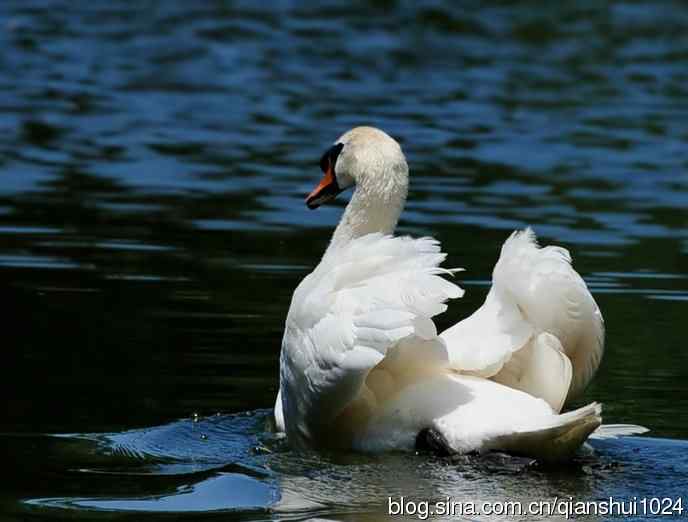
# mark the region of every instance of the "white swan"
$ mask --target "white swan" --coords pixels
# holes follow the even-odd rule
[[[438,335],[431,317],[446,311],[446,300],[461,297],[464,291],[444,277],[449,271],[438,267],[445,257],[433,238],[392,237],[407,195],[408,167],[399,144],[381,130],[360,126],[342,135],[320,160],[325,178],[307,198],[308,208],[316,208],[350,186],[357,186],[319,266],[302,281],[294,293],[285,326],[280,363],[280,388],[275,407],[275,422],[294,445],[376,451],[413,448],[419,444],[456,453],[496,449],[552,460],[569,457],[601,423],[601,406],[595,403],[567,413],[560,413],[565,401],[581,393],[594,374],[602,358],[604,333],[602,315],[580,276],[572,269],[568,252],[560,247],[539,248],[531,230],[515,233],[505,242],[493,274],[493,285],[484,303],[473,315]],[[625,426],[618,432],[633,433],[642,429]]]

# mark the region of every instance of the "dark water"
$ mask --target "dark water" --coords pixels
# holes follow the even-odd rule
[[[571,496],[579,500],[683,495],[688,509],[688,414],[688,7],[682,2],[496,2],[492,8],[472,3],[371,1],[351,6],[349,2],[120,2],[4,1],[0,6],[0,282],[4,300],[1,381],[3,385],[1,519],[140,519],[144,510],[165,518],[378,520],[389,495],[414,495],[418,498],[525,500]],[[317,162],[323,150],[342,132],[359,123],[380,126],[402,142],[412,170],[412,190],[400,231],[440,238],[453,266],[468,267],[462,281],[468,292],[439,322],[442,328],[468,314],[483,300],[500,245],[512,229],[532,224],[542,240],[567,246],[604,312],[608,349],[599,374],[583,400],[605,403],[605,422],[633,422],[649,427],[653,436],[595,443],[597,453],[560,470],[544,470],[510,462],[450,462],[419,456],[318,456],[293,453],[265,427],[276,391],[281,329],[294,286],[318,261],[344,204],[309,212],[302,201],[319,177]]]

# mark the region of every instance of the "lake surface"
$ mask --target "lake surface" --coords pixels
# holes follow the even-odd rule
[[[390,495],[421,499],[512,500],[681,497],[688,510],[688,88],[688,10],[683,2],[563,2],[551,3],[499,2],[487,9],[475,3],[370,1],[361,3],[235,2],[62,2],[7,0],[0,5],[0,282],[4,299],[3,336],[0,517],[4,520],[273,519],[381,520]],[[345,130],[362,123],[381,127],[401,141],[412,171],[411,191],[399,232],[438,237],[449,256],[448,265],[467,267],[460,279],[468,293],[437,321],[442,329],[468,314],[483,301],[501,244],[512,229],[532,225],[542,241],[568,247],[607,320],[607,349],[601,369],[581,402],[603,402],[605,423],[638,423],[652,429],[648,436],[593,443],[596,451],[561,469],[542,469],[515,459],[445,460],[421,455],[315,455],[293,452],[269,431],[269,414],[278,386],[278,361],[282,327],[293,289],[318,261],[347,198],[311,213],[302,200],[319,179],[319,155]]]

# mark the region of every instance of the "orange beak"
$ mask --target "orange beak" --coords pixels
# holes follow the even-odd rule
[[[327,202],[332,200],[341,192],[334,174],[332,165],[330,164],[327,168],[323,177],[319,184],[315,188],[306,198],[306,204],[309,209],[314,209]]]

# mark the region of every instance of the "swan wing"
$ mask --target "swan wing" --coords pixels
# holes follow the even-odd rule
[[[578,396],[593,377],[602,357],[604,346],[604,329],[602,316],[584,281],[571,265],[571,258],[567,250],[555,246],[539,247],[531,228],[512,234],[503,245],[500,257],[493,271],[493,283],[485,302],[474,314],[442,333],[441,337],[447,344],[451,365],[462,372],[489,378],[546,400],[558,412],[566,400]]]
[[[336,249],[329,249],[316,269],[304,279],[295,291],[287,318],[281,356],[281,389],[283,421],[288,435],[298,440],[315,440],[323,428],[329,429],[334,421],[355,401],[364,401],[371,393],[365,382],[369,372],[394,351],[397,359],[405,355],[404,350],[392,350],[403,340],[410,338],[424,340],[437,339],[437,333],[431,317],[446,310],[445,300],[462,296],[462,289],[440,276],[448,271],[438,267],[445,257],[440,251],[439,243],[431,238],[390,237],[375,233],[360,237]],[[418,358],[446,357],[446,352],[429,350]],[[384,387],[383,378],[377,380],[378,387]]]

